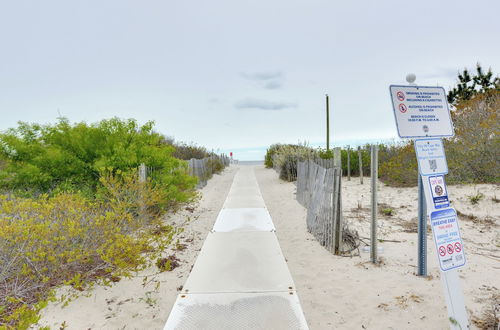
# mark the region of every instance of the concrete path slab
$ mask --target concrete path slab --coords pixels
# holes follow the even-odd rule
[[[210,233],[205,242],[182,292],[187,293],[244,292],[261,292],[294,290],[294,284],[282,253],[276,236],[274,232],[233,232],[229,233]]]
[[[255,330],[267,330],[272,329],[277,330],[308,329],[297,295],[293,292],[251,293],[198,294],[191,294],[179,295],[164,329],[169,330],[191,330],[195,329],[218,330],[250,329]]]
[[[170,314],[165,329],[186,329],[190,330],[207,329],[242,329],[246,330],[263,329],[308,329],[292,278],[277,239],[273,222],[266,208],[252,167],[242,166],[236,174],[224,205],[220,212],[212,230],[207,237],[191,272]]]
[[[240,231],[244,232],[253,231],[276,231],[270,215],[266,208],[238,208],[236,209],[222,209],[219,214],[212,230],[214,232],[229,232]]]

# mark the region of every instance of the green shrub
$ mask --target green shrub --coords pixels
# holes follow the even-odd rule
[[[297,162],[300,161],[317,158],[317,151],[314,149],[306,145],[297,144],[299,145],[281,145],[280,147],[274,155],[273,166],[279,169],[280,179],[287,181],[292,181],[296,180],[297,176]]]
[[[380,149],[379,158],[379,178],[385,183],[392,186],[397,186],[408,187],[417,185],[418,181],[418,166],[413,143],[409,142],[401,145],[397,145],[385,146]]]
[[[0,135],[0,157],[5,163],[0,169],[0,188],[16,191],[27,196],[43,193],[56,194],[62,192],[82,192],[91,198],[99,186],[100,171],[105,168],[126,173],[137,169],[142,162],[154,169],[153,184],[161,186],[169,192],[169,200],[174,203],[176,198],[182,203],[195,185],[195,180],[187,175],[187,163],[173,157],[174,147],[162,143],[163,137],[153,131],[153,121],[140,126],[133,119],[125,120],[114,118],[93,124],[79,123],[72,125],[64,118],[54,125],[44,125],[20,123],[17,128],[11,129]]]
[[[274,156],[279,150],[283,145],[279,144],[273,144],[267,149],[265,157],[264,164],[266,168],[273,168],[274,164],[273,163],[273,158]]]
[[[210,152],[204,147],[194,144],[182,143],[171,140],[167,143],[174,147],[174,151],[172,155],[173,157],[184,160],[197,159],[201,159],[209,157],[214,154]]]
[[[481,201],[484,197],[484,194],[483,194],[479,192],[477,194],[473,195],[467,196],[471,204],[474,205],[478,204],[480,200]]]
[[[38,321],[38,312],[50,295],[51,289],[62,284],[70,285],[79,290],[83,290],[87,284],[96,279],[112,280],[120,276],[128,276],[134,271],[144,268],[170,244],[178,230],[171,226],[166,226],[159,220],[165,209],[162,205],[165,197],[163,189],[153,186],[151,182],[139,183],[136,173],[125,174],[118,171],[116,174],[106,174],[101,177],[102,187],[96,200],[91,201],[77,194],[65,193],[50,197],[42,195],[37,198],[26,198],[0,195],[0,295],[0,328],[26,329],[32,323]],[[156,235],[157,227],[162,229],[162,235]]]

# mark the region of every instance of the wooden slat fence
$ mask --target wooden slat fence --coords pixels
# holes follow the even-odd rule
[[[307,229],[324,247],[336,255],[342,253],[342,216],[341,185],[342,171],[340,166],[334,166],[333,160],[328,160],[320,159],[318,160],[308,160],[297,163],[297,201],[307,209]]]
[[[189,174],[198,178],[198,184],[197,188],[202,188],[206,185],[208,181],[213,175],[217,169],[216,167],[219,160],[223,167],[224,168],[230,165],[230,158],[224,155],[218,155],[216,156],[211,156],[206,158],[200,159],[192,159],[188,161],[189,170]]]

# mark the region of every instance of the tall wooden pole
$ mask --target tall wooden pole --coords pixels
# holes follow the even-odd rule
[[[327,93],[326,95],[326,142],[326,148],[328,152],[330,145],[330,138],[329,117],[329,97]]]

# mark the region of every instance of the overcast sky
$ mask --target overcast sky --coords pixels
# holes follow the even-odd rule
[[[457,71],[466,67],[473,68],[477,62],[500,73],[500,0],[456,1],[411,1],[253,0],[170,1],[142,0],[31,0],[0,0],[0,131],[15,126],[17,121],[49,123],[61,115],[75,122],[82,121],[93,122],[109,117],[134,118],[142,122],[154,119],[158,131],[177,140],[191,142],[221,150],[239,150],[235,155],[243,160],[261,158],[262,148],[273,143],[307,141],[312,144],[324,143],[325,92],[331,99],[333,141],[338,144],[354,140],[387,139],[397,137],[388,87],[391,83],[405,83],[405,74],[414,72],[420,85],[441,85],[447,90],[455,83]]]

